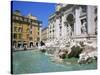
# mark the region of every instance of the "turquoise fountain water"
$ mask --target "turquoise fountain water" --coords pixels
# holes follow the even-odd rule
[[[97,64],[98,63],[94,62],[90,64],[84,64],[80,65],[76,63],[68,64],[63,63],[63,64],[52,62],[50,57],[46,55],[45,54],[38,51],[30,50],[32,51],[23,51],[13,52],[13,62],[12,60],[13,64],[13,73],[15,74],[30,73],[38,73],[49,72],[53,72],[68,71],[83,70],[97,69]],[[71,58],[73,59],[65,59],[65,61],[74,62],[78,61],[77,60],[76,58]]]

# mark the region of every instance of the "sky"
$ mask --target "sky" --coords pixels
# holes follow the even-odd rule
[[[30,12],[33,16],[36,16],[38,20],[42,21],[42,26],[43,28],[48,26],[48,20],[49,16],[55,12],[55,8],[56,4],[54,3],[45,3],[41,2],[43,3],[39,2],[32,2],[18,1],[13,1],[12,4],[12,9],[13,11],[18,10],[20,11],[23,16],[27,16]]]

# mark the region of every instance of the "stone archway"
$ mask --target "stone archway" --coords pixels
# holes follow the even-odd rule
[[[33,42],[30,42],[30,47],[33,47]]]
[[[66,17],[65,19],[66,19],[65,23],[67,30],[67,35],[70,39],[72,35],[73,35],[74,31],[74,25],[75,19],[73,13],[69,13]]]
[[[22,46],[22,45],[21,41],[18,41],[18,48],[21,48]]]
[[[67,22],[71,24],[75,23],[74,22],[74,18],[73,14],[68,14],[66,18]]]
[[[17,43],[18,42],[14,41],[13,40],[12,45],[15,49],[17,45]]]
[[[68,14],[66,18],[68,24],[71,26],[72,30],[73,32],[74,30],[74,24],[75,20],[73,14]]]

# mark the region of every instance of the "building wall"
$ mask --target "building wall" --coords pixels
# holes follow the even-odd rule
[[[48,27],[47,27],[43,29],[42,32],[42,41],[46,43],[48,40]]]
[[[23,29],[22,36],[22,40],[23,40],[25,44],[29,45],[29,33],[30,35],[29,30],[29,24],[23,24]]]
[[[27,47],[34,46],[36,42],[40,41],[40,37],[41,39],[40,35],[41,31],[40,33],[40,29],[41,25],[40,27],[40,21],[38,21],[36,17],[33,16],[33,18],[31,14],[30,17],[26,16],[28,17],[24,16],[23,16],[20,14],[14,14],[13,12],[12,19],[12,46],[19,47],[24,47],[26,44]]]
[[[12,28],[13,29],[12,31],[13,35],[12,33],[13,42],[14,41],[18,43],[20,41],[22,41],[22,24],[20,26],[20,23],[18,23],[14,22]],[[15,45],[18,46],[18,44]],[[19,30],[20,28],[21,30]]]
[[[92,6],[80,5],[72,5],[68,4],[70,5],[63,5],[65,6],[61,5],[64,7],[60,7],[60,9],[55,13],[49,17],[49,41],[50,39],[51,41],[58,40],[60,42],[62,40],[70,41],[71,40],[82,41],[87,39],[88,38],[95,38],[96,40],[96,29],[97,25],[96,24],[97,20],[95,22],[96,17],[97,19],[96,15],[98,13],[95,13],[97,8],[96,6]],[[73,16],[73,20],[70,24],[67,19],[69,17],[70,19],[69,15]],[[53,29],[55,30],[54,34],[56,35],[53,35],[52,31],[51,33],[50,31],[54,30]],[[85,27],[84,31],[85,29],[84,33],[82,30],[83,26]],[[55,38],[51,38],[54,36]],[[54,28],[53,26],[54,24]],[[59,5],[58,6],[59,8]],[[85,26],[84,25],[85,23]]]
[[[30,24],[30,38],[31,36],[32,40],[30,40],[30,44],[32,41],[34,46],[35,45],[37,44],[35,43],[41,41],[41,25],[38,21],[37,18],[38,17],[35,17],[30,14],[27,16],[27,17],[33,20],[35,20],[38,22],[34,22],[34,21]]]
[[[38,40],[39,35],[38,32],[39,32],[38,27],[34,26],[36,27],[33,27],[33,32],[34,42],[37,42]]]

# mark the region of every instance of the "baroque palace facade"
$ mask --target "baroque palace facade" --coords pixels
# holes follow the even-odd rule
[[[41,39],[41,21],[37,20],[37,17],[35,17],[30,14],[27,16],[22,16],[19,10],[16,10],[16,11],[12,13],[12,46],[15,48],[23,48],[24,46],[27,47],[31,47],[35,46],[36,42],[40,41]]]
[[[45,43],[47,43],[49,37],[48,36],[49,32],[48,31],[48,27],[46,27],[42,29],[42,34],[41,32],[42,37],[41,35],[41,40]]]
[[[97,7],[95,6],[80,5],[64,4],[57,4],[56,8],[56,12],[53,14],[49,16],[49,24],[48,28],[49,32],[49,39],[50,43],[51,41],[55,42],[53,41],[59,41],[59,42],[63,41],[64,43],[64,41],[69,42],[73,40],[78,41],[82,41],[91,40],[92,42],[96,42],[97,32]]]

